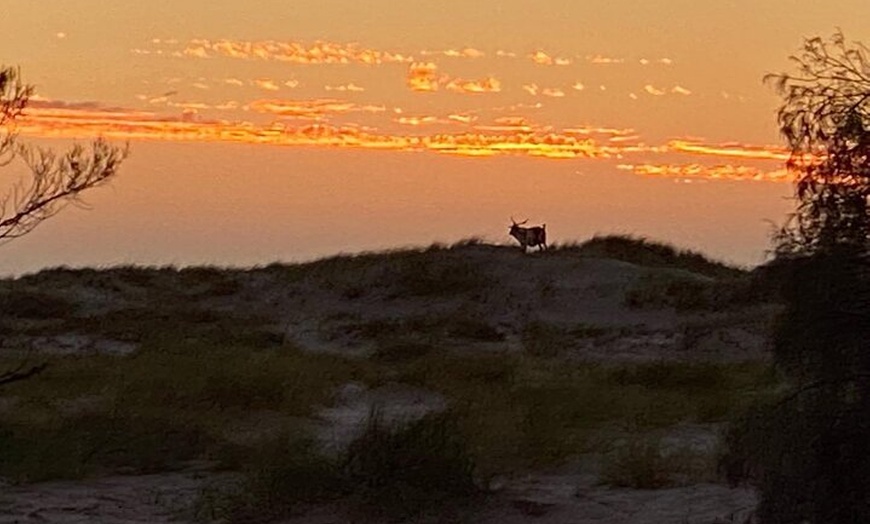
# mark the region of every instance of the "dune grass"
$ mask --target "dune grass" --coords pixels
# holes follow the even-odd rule
[[[231,465],[238,461],[237,440],[231,433],[234,422],[259,412],[274,412],[280,426],[299,426],[299,417],[311,416],[318,405],[328,404],[333,390],[339,385],[362,377],[354,362],[325,355],[303,354],[291,348],[260,349],[233,345],[218,346],[207,342],[180,342],[170,347],[149,347],[127,356],[56,356],[47,358],[49,366],[38,378],[6,386],[2,392],[3,398],[11,399],[0,413],[0,475],[13,481],[28,482],[53,478],[72,478],[115,471],[150,472],[180,467],[186,461],[197,459],[226,460]],[[7,361],[0,361],[0,369],[7,367]]]
[[[495,473],[555,463],[595,449],[595,435],[605,428],[628,424],[640,428],[659,428],[682,422],[721,422],[751,399],[776,385],[778,379],[761,364],[704,364],[662,363],[616,367],[558,361],[551,358],[496,353],[467,355],[426,346],[411,358],[397,358],[395,348],[372,360],[347,359],[332,355],[304,353],[289,347],[260,348],[248,345],[218,345],[211,341],[177,341],[174,346],[148,347],[128,356],[57,356],[49,358],[49,368],[39,377],[3,388],[4,407],[0,410],[1,476],[22,482],[62,477],[67,478],[120,470],[141,472],[170,469],[192,459],[222,460],[234,467],[245,461],[236,447],[248,445],[232,434],[233,423],[254,413],[272,413],[279,429],[304,428],[300,420],[331,403],[333,391],[351,380],[375,386],[396,381],[440,392],[450,400],[457,426],[482,472]]]
[[[348,498],[361,508],[385,508],[391,516],[425,512],[471,497],[491,476],[562,464],[585,454],[604,455],[604,480],[617,486],[660,487],[691,470],[699,456],[664,455],[659,442],[648,440],[649,433],[681,423],[718,424],[777,387],[780,379],[763,363],[729,364],[661,363],[607,366],[561,359],[563,348],[582,339],[608,334],[603,328],[579,323],[572,327],[531,320],[519,330],[523,353],[509,353],[506,332],[478,311],[498,281],[462,251],[488,254],[474,241],[452,246],[337,257],[306,264],[277,264],[244,272],[211,268],[112,268],[100,271],[55,269],[0,285],[0,328],[4,333],[49,336],[77,334],[134,344],[137,350],[127,355],[40,355],[50,366],[40,376],[0,389],[0,477],[14,482],[173,470],[197,460],[243,473],[241,483],[204,491],[199,514],[239,522],[286,517],[308,504]],[[470,305],[372,320],[357,313],[356,323],[335,320],[349,339],[374,347],[369,359],[303,352],[289,345],[272,318],[259,317],[253,308],[212,307],[234,294],[246,305],[276,282],[293,283],[293,294],[314,290],[365,308],[359,299],[435,301]],[[448,399],[449,413],[426,417],[423,421],[387,428],[374,417],[345,456],[323,456],[312,436],[312,417],[334,402],[335,390],[351,381],[373,387],[398,383],[438,392]],[[664,267],[695,282],[735,282],[745,273],[697,255],[640,239],[608,237],[534,256],[608,256],[650,267]],[[636,307],[708,308],[706,294],[667,281],[664,285],[641,281]],[[0,371],[19,364],[22,352],[0,355]],[[94,298],[85,312],[75,298],[84,288]],[[521,256],[514,248],[485,246],[495,255]],[[627,442],[616,450],[608,444],[616,434]]]
[[[585,256],[592,256],[602,258],[610,258],[647,267],[678,269],[713,278],[734,278],[747,274],[744,269],[713,260],[698,252],[680,248],[664,243],[630,235],[602,235],[578,244],[568,244],[555,247],[554,253],[565,252],[576,252]]]

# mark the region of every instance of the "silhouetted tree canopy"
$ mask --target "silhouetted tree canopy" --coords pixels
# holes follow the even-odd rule
[[[798,73],[770,75],[784,100],[778,114],[780,128],[792,151],[787,166],[795,175],[796,212],[775,239],[778,269],[783,273],[781,295],[785,307],[774,332],[774,359],[789,384],[781,396],[755,408],[734,424],[727,435],[728,452],[722,463],[731,481],[748,481],[759,490],[758,516],[764,524],[847,524],[870,521],[870,346],[870,209],[870,66],[865,45],[847,43],[839,31],[828,42],[816,37],[805,41],[801,54],[792,58],[798,66]]]
[[[791,149],[788,167],[796,177],[797,210],[791,221],[781,232],[777,241],[777,254],[782,255],[847,248],[866,249],[870,235],[870,214],[867,209],[870,192],[870,67],[867,47],[859,43],[848,43],[840,31],[827,41],[817,37],[805,40],[801,53],[791,58],[797,66],[798,72],[768,75],[765,80],[773,83],[785,101],[777,113],[780,128]]]
[[[29,176],[14,183],[8,193],[0,196],[0,242],[7,241],[26,235],[45,220],[55,215],[68,203],[77,203],[84,191],[104,184],[117,174],[117,170],[128,154],[128,149],[113,146],[101,139],[96,140],[89,149],[77,144],[61,155],[50,149],[31,147],[19,143],[16,127],[16,120],[23,115],[34,92],[33,86],[23,83],[18,68],[0,66],[0,167],[5,167],[17,159],[22,160],[29,169]],[[28,366],[22,365],[14,369],[0,372],[0,386],[28,379],[44,370],[47,366],[43,364]]]

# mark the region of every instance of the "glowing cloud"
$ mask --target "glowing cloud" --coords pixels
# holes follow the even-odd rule
[[[486,54],[477,49],[468,47],[460,50],[453,49],[449,49],[441,51],[423,51],[419,54],[425,56],[442,55],[447,57],[456,58],[481,58]]]
[[[666,92],[655,87],[649,84],[648,84],[644,86],[644,91],[645,91],[649,94],[655,96],[661,96],[665,94],[666,94]]]
[[[501,91],[501,85],[500,81],[491,77],[479,80],[465,80],[457,78],[449,80],[445,85],[445,89],[455,92],[476,94],[487,93],[496,93]]]
[[[697,179],[748,181],[789,182],[794,178],[786,169],[764,170],[756,167],[725,164],[714,165],[710,166],[698,164],[619,164],[615,167],[621,170],[628,171],[641,176]]]
[[[478,119],[476,116],[463,114],[450,114],[447,118],[452,121],[464,124],[470,124]]]
[[[350,92],[362,92],[366,90],[364,88],[353,83],[335,86],[328,85],[323,88],[327,91]]]
[[[539,91],[539,87],[535,84],[527,84],[529,85],[524,85],[523,84],[522,89],[529,93],[530,95],[535,96],[537,95]]]
[[[564,91],[558,88],[545,88],[540,92],[544,96],[558,98],[566,96]]]
[[[182,52],[186,56],[205,58],[211,54],[231,58],[253,60],[269,60],[299,64],[338,64],[357,63],[371,65],[390,63],[412,63],[411,56],[367,48],[357,45],[318,41],[308,44],[296,41],[277,41],[273,40],[253,41],[223,39],[214,41],[206,39],[193,39],[185,46]]]
[[[709,145],[687,140],[672,140],[667,143],[668,150],[678,152],[705,155],[754,159],[774,160],[783,161],[789,159],[790,154],[785,148],[777,146],[758,146],[736,143],[728,143],[716,145]]]
[[[561,66],[570,65],[572,61],[568,58],[560,57],[554,57],[541,50],[539,50],[529,55],[529,58],[535,63],[541,65],[557,65]]]
[[[183,54],[189,56],[199,58],[208,58],[210,57],[207,51],[204,47],[200,46],[190,47],[184,49]]]
[[[19,132],[35,136],[75,138],[102,136],[106,138],[211,142],[233,142],[282,146],[308,146],[429,152],[482,158],[507,155],[555,159],[618,160],[620,169],[641,175],[688,179],[788,181],[790,175],[781,167],[790,154],[782,147],[736,143],[707,144],[697,139],[676,139],[660,145],[646,145],[635,129],[586,125],[558,128],[533,122],[521,114],[498,117],[487,123],[478,123],[478,117],[471,113],[455,113],[444,116],[403,114],[402,110],[329,98],[291,100],[261,99],[242,106],[233,100],[219,104],[193,100],[175,101],[173,91],[158,97],[138,96],[143,102],[162,98],[159,104],[180,110],[170,115],[125,108],[106,107],[94,102],[69,103],[35,97],[18,123]],[[413,132],[387,132],[353,123],[325,123],[366,112],[388,124],[414,128]],[[246,109],[249,115],[266,122],[217,120],[204,118],[202,111]],[[682,155],[732,159],[719,164],[704,165],[704,161],[672,162]],[[425,131],[428,125],[462,126],[462,132]],[[501,110],[519,110],[537,106],[518,104]],[[669,155],[666,162],[660,162],[656,155]],[[749,165],[735,164],[733,159],[745,160]],[[777,164],[767,168],[765,162]]]
[[[280,86],[273,80],[264,78],[262,79],[256,79],[252,81],[253,85],[261,89],[269,91],[276,91],[280,90]]]
[[[396,122],[403,125],[418,126],[426,124],[430,124],[439,123],[440,121],[437,117],[431,116],[403,116],[395,119]]]
[[[600,55],[592,55],[585,57],[587,61],[593,64],[603,65],[610,64],[620,64],[625,62],[625,59],[621,58],[608,57]]]
[[[370,105],[360,105],[350,102],[333,99],[308,99],[304,100],[257,100],[247,105],[252,111],[286,117],[316,120],[321,120],[332,115],[354,112],[361,112],[378,113],[386,111],[386,107]]]
[[[437,72],[437,67],[434,63],[428,62],[414,62],[409,66],[406,78],[407,86],[414,91],[425,92],[432,92],[437,91],[439,83]]]
[[[671,89],[672,94],[673,93],[687,96],[692,94],[692,91],[681,86],[677,85]]]

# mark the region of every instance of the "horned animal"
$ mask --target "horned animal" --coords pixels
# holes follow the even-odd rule
[[[546,238],[546,224],[539,226],[526,228],[521,226],[529,221],[527,219],[518,223],[511,217],[512,224],[509,230],[509,234],[515,238],[520,244],[525,253],[529,247],[539,247],[539,251],[547,249]]]

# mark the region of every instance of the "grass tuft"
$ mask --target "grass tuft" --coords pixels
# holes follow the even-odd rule
[[[375,410],[368,418],[364,431],[348,448],[344,461],[344,470],[348,480],[367,512],[383,515],[392,518],[402,518],[439,511],[446,506],[467,501],[479,492],[474,481],[474,463],[467,449],[456,421],[452,415],[445,413],[430,414],[421,419],[390,428]]]

